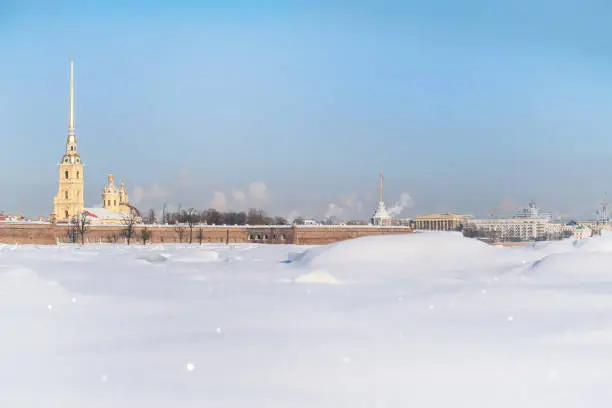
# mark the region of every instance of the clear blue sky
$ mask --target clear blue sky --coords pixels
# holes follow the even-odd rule
[[[0,187],[0,208],[32,215],[49,213],[57,186],[57,163],[62,154],[67,130],[68,74],[70,56],[74,56],[76,81],[76,130],[85,167],[87,206],[97,205],[107,172],[124,181],[138,207],[175,205],[207,207],[211,204],[235,208],[259,205],[274,213],[322,216],[332,202],[341,217],[368,216],[374,205],[378,170],[385,168],[386,200],[390,206],[406,191],[415,204],[402,212],[402,216],[444,210],[486,215],[489,211],[508,212],[532,198],[547,210],[578,216],[592,216],[605,191],[612,189],[612,5],[607,1],[505,1],[447,0],[346,2],[334,1],[34,1],[0,0]]]

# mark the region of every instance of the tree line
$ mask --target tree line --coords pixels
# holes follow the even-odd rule
[[[125,239],[128,245],[135,239],[139,240],[144,244],[151,241],[151,232],[148,226],[143,226],[137,235],[135,227],[141,222],[141,217],[133,210],[128,213],[122,215],[121,222],[121,228],[117,231],[113,231],[106,239],[111,243],[117,243],[121,238]],[[73,243],[80,241],[84,246],[91,224],[91,216],[85,211],[81,212],[70,220],[69,227],[67,231],[68,240]]]
[[[154,209],[150,209],[145,217],[143,217],[143,223],[148,224],[154,224],[160,222],[163,224],[188,224],[227,225],[287,225],[288,223],[286,218],[279,216],[268,216],[264,210],[252,208],[245,212],[222,212],[215,209],[200,210],[193,208],[175,212],[166,212],[158,217]]]
[[[222,212],[212,209],[202,211],[191,208],[178,212],[168,212],[162,215],[164,224],[173,225],[179,243],[184,242],[197,242],[202,243],[204,239],[204,230],[203,225],[287,225],[288,221],[284,217],[274,216],[268,216],[262,209],[251,209],[247,212]],[[116,243],[123,238],[129,246],[133,240],[137,240],[144,244],[151,241],[150,224],[156,224],[158,220],[154,210],[150,209],[146,217],[141,217],[134,210],[122,215],[121,228],[108,235],[107,239],[109,243]],[[91,223],[91,216],[84,211],[71,219],[67,233],[69,242],[75,243],[79,241],[84,245]],[[138,224],[138,233],[135,229]]]

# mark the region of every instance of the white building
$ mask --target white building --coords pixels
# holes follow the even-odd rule
[[[575,226],[574,229],[573,238],[577,240],[587,238],[592,236],[593,232],[590,228],[582,226]]]
[[[576,225],[568,225],[568,223],[551,221],[552,222],[548,222],[546,226],[548,235],[554,237],[559,237],[565,235],[573,235],[576,229]]]
[[[592,229],[584,225],[570,225],[560,222],[549,221],[548,219],[536,218],[504,218],[500,219],[476,219],[468,221],[467,228],[474,230],[483,235],[498,241],[517,241],[552,240],[557,240],[571,237],[575,239],[582,239],[592,236],[593,232]]]
[[[502,241],[532,241],[539,238],[542,239],[547,236],[547,227],[550,221],[543,219],[528,219],[515,218],[495,219],[475,219],[468,221],[467,227],[482,233],[488,233],[494,239]]]

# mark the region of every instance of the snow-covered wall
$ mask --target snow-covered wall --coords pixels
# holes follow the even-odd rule
[[[158,243],[185,242],[200,243],[242,243],[246,242],[280,244],[324,244],[366,236],[392,234],[405,234],[413,231],[408,227],[340,226],[220,226],[197,225],[192,230],[186,225],[156,225],[152,226],[136,226],[133,238],[135,242],[141,241],[142,232],[146,227],[150,234],[149,242]],[[13,244],[55,244],[59,241],[66,242],[71,240],[70,235],[71,229],[68,225],[56,224],[24,224],[0,224],[0,243]],[[123,242],[124,227],[115,225],[91,225],[86,235],[86,239],[90,242]]]

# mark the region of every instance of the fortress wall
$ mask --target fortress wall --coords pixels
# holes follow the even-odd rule
[[[297,244],[310,245],[325,244],[364,236],[394,234],[404,234],[413,232],[409,227],[342,226],[197,226],[193,228],[192,243],[200,243],[200,230],[203,243],[242,243]],[[58,240],[62,242],[71,242],[70,233],[71,229],[68,225],[38,224],[8,224],[0,223],[0,243],[9,244],[36,244],[43,245],[56,244]],[[151,234],[149,242],[156,243],[164,243],[189,242],[189,230],[187,226],[180,227],[160,225],[136,226],[133,237],[133,243],[140,243],[143,229],[147,229]],[[96,243],[101,241],[104,243],[125,242],[123,226],[113,225],[106,226],[98,225],[93,225],[89,227],[86,237],[89,243]]]
[[[357,238],[365,236],[396,234],[404,234],[413,232],[410,227],[386,227],[364,226],[318,226],[314,227],[298,227],[296,230],[296,236],[293,242],[297,244],[316,245],[321,245],[344,240]]]

